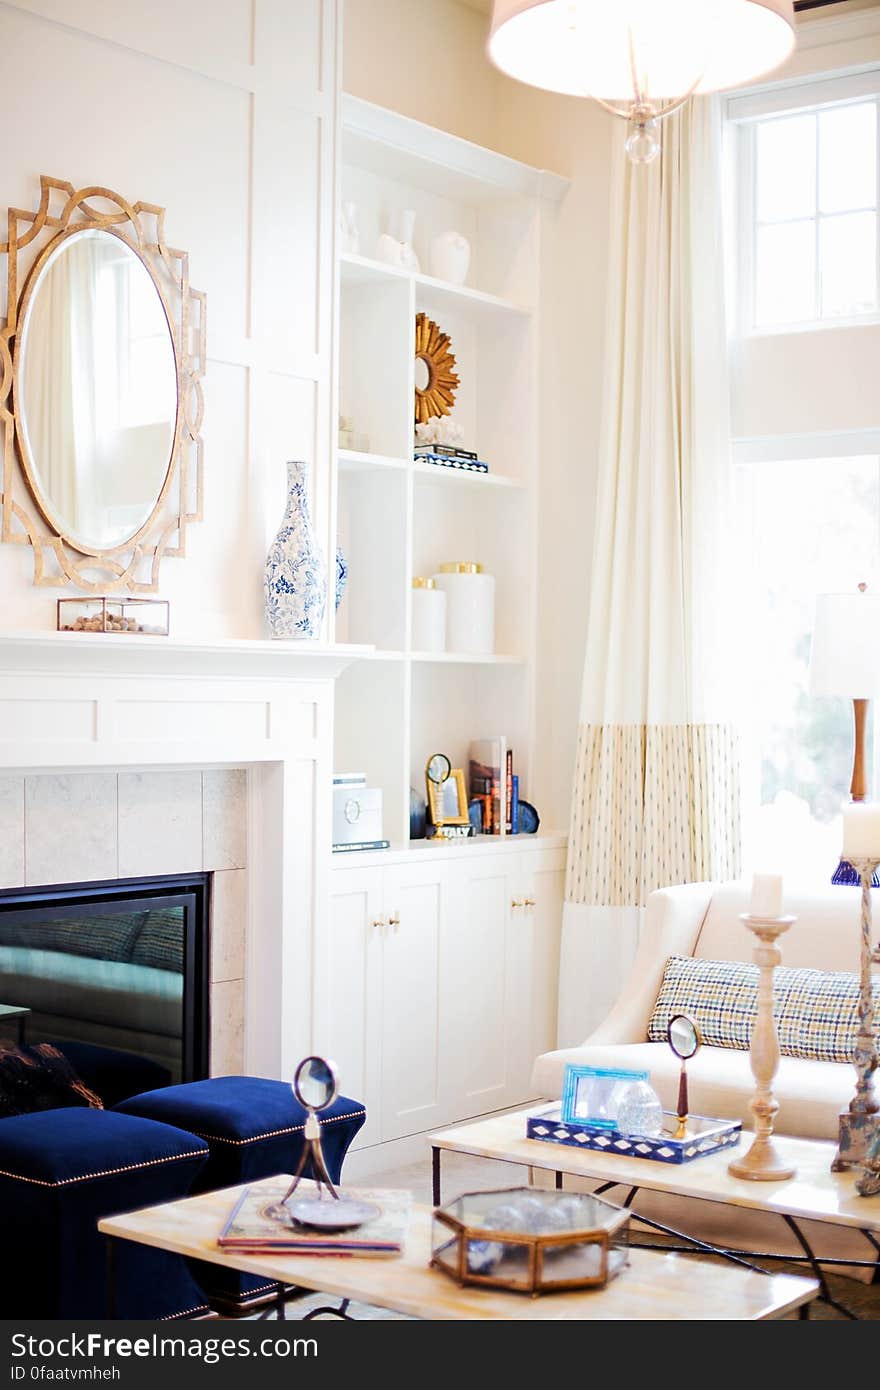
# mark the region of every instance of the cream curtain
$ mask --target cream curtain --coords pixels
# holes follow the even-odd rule
[[[728,373],[721,232],[721,147],[719,107],[702,98],[663,123],[662,156],[650,167],[631,166],[618,148],[611,223],[615,239],[610,267],[605,398],[588,630],[571,829],[560,987],[560,1046],[581,1042],[613,1001],[632,958],[647,893],[666,884],[736,876],[739,868],[739,779],[737,737],[729,718],[736,637],[731,600],[736,560],[730,552]]]

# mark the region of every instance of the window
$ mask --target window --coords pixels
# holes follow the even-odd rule
[[[740,322],[743,331],[763,331],[810,324],[846,321],[878,314],[878,127],[880,100],[875,96],[767,114],[741,124],[738,131],[739,272]]]
[[[847,700],[812,697],[809,692],[809,654],[816,593],[852,589],[863,579],[876,591],[880,574],[880,456],[865,455],[851,458],[771,460],[737,466],[737,485],[750,563],[744,565],[743,614],[748,624],[749,672],[745,703],[751,712],[746,734],[744,803],[745,859],[749,864],[774,864],[803,878],[809,872],[827,881],[838,863],[841,842],[841,808],[848,794],[853,750],[852,705]]]

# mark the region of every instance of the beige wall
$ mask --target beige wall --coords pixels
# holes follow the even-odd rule
[[[532,794],[548,828],[567,827],[586,627],[603,361],[604,309],[608,240],[608,194],[611,139],[623,137],[615,122],[593,104],[554,96],[511,81],[496,71],[484,56],[488,16],[456,0],[345,0],[343,84],[346,91],[537,166],[570,176],[572,187],[560,210],[547,215],[544,238],[542,302],[542,383],[539,598],[539,644],[537,785]]]
[[[345,0],[343,90],[488,147],[494,145],[495,74],[483,57],[487,17],[452,0]]]
[[[0,6],[0,44],[8,74],[16,74],[4,114],[0,207],[36,208],[42,172],[82,187],[93,183],[165,207],[169,244],[189,251],[192,284],[207,292],[208,366],[205,381],[205,522],[188,529],[186,558],[163,561],[160,593],[171,600],[173,634],[264,636],[261,576],[268,540],[280,521],[287,457],[305,457],[317,463],[318,515],[327,524],[331,438],[332,254],[321,254],[332,239],[337,0],[90,0],[22,0]],[[53,628],[56,590],[33,587],[33,555],[25,548],[2,544],[0,551],[0,628]]]

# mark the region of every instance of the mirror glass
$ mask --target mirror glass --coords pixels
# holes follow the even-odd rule
[[[178,402],[176,353],[162,300],[146,266],[126,242],[105,229],[85,229],[63,240],[42,265],[31,289],[21,328],[18,374],[18,405],[27,467],[40,504],[50,524],[73,544],[97,551],[124,545],[148,521],[161,493],[169,467],[176,428]]]
[[[321,1110],[327,1108],[334,1100],[338,1091],[338,1083],[335,1069],[331,1063],[322,1057],[311,1056],[304,1059],[297,1068],[294,1076],[293,1087],[295,1096],[301,1105],[310,1110]]]
[[[431,756],[427,764],[427,775],[431,781],[438,785],[443,783],[449,778],[451,771],[451,764],[449,758],[445,755],[439,753]]]
[[[426,391],[430,383],[430,373],[427,362],[421,357],[417,357],[415,363],[415,386],[416,390],[422,392]]]
[[[670,1019],[667,1030],[667,1035],[670,1048],[679,1058],[686,1060],[694,1056],[700,1046],[700,1037],[698,1028],[692,1019],[685,1015],[678,1015]]]

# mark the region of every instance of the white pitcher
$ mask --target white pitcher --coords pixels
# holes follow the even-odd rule
[[[464,284],[469,270],[471,251],[470,243],[464,235],[454,230],[450,230],[434,238],[431,244],[431,273],[435,277],[457,285]]]

